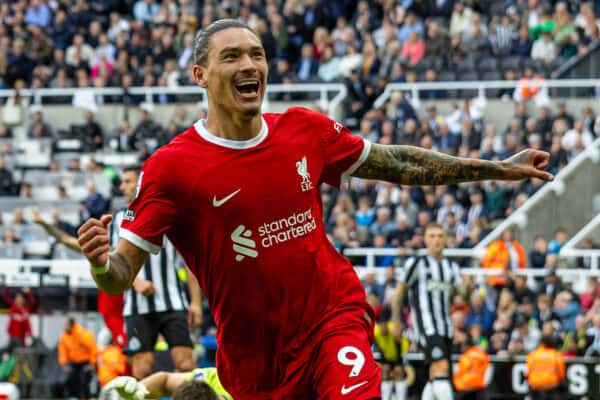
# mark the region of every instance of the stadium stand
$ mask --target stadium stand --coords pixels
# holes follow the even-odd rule
[[[60,332],[59,311],[95,311],[95,290],[78,254],[52,241],[30,218],[35,207],[51,222],[72,235],[85,218],[120,207],[118,171],[125,165],[144,160],[206,111],[190,74],[194,33],[218,18],[239,18],[258,31],[271,64],[269,84],[286,84],[273,92],[268,99],[274,110],[293,104],[305,104],[336,116],[356,133],[376,143],[415,145],[463,156],[502,160],[527,146],[551,152],[550,170],[557,174],[598,142],[600,123],[597,81],[576,92],[584,97],[554,99],[549,76],[598,46],[600,35],[600,1],[370,0],[244,0],[240,1],[146,0],[16,0],[0,2],[0,285],[14,294],[29,286],[38,298],[39,310],[31,310],[34,335],[45,339],[45,346],[54,349]],[[446,227],[449,247],[466,272],[464,284],[453,303],[456,354],[469,336],[493,355],[500,374],[511,374],[504,363],[523,362],[526,354],[538,344],[541,330],[550,328],[562,353],[589,369],[600,355],[600,285],[596,277],[600,244],[597,219],[599,189],[583,179],[598,176],[596,153],[588,151],[586,160],[571,168],[578,179],[565,180],[567,197],[534,181],[416,188],[353,180],[344,192],[323,186],[326,232],[337,249],[351,256],[364,280],[369,300],[378,312],[390,304],[390,290],[395,286],[395,270],[409,254],[423,247],[422,228],[433,219]],[[515,227],[526,254],[525,269],[510,275],[497,299],[479,277],[479,262],[489,243],[508,227]],[[1,379],[17,383],[24,396],[62,397],[60,384],[66,380],[56,361],[56,354],[36,341],[31,348],[1,350],[39,368],[40,377],[33,382],[18,368]],[[522,386],[495,384],[495,398],[519,396],[528,392]],[[215,329],[206,309],[202,334],[212,338]],[[554,236],[559,225],[569,226],[566,238]],[[467,85],[505,79],[503,86]],[[516,213],[525,204],[529,216],[529,224]],[[339,93],[340,105],[333,101],[322,90]],[[569,267],[581,268],[586,274],[568,276]],[[208,357],[199,357],[209,364],[215,356],[212,344]],[[7,324],[9,314],[0,316],[0,330]],[[572,258],[559,258],[562,246]],[[442,87],[426,87],[418,84],[439,83]],[[364,257],[372,248],[383,252]],[[557,275],[547,273],[546,268],[556,268]],[[307,92],[303,84],[317,83]],[[98,327],[83,316],[81,322]],[[555,219],[543,211],[552,208]],[[577,393],[593,396],[591,389]],[[408,393],[415,397],[417,385]]]

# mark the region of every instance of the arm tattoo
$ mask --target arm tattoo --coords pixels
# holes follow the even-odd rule
[[[508,167],[505,162],[497,162],[478,159],[471,159],[455,157],[441,153],[412,146],[404,146],[398,145],[394,146],[373,144],[369,155],[365,162],[359,167],[353,175],[360,178],[382,180],[405,185],[444,185],[470,181],[478,181],[490,179],[509,179]]]
[[[122,293],[130,287],[132,280],[132,274],[133,268],[128,263],[124,257],[116,252],[109,254],[110,262],[110,270],[105,274],[100,275],[92,274],[99,288],[112,295]]]

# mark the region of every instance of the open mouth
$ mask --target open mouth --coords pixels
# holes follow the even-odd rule
[[[236,91],[243,97],[251,98],[258,96],[258,92],[260,87],[260,84],[258,80],[248,80],[235,84]]]

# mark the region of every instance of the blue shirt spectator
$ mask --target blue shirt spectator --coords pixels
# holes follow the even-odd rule
[[[25,23],[31,25],[35,25],[44,27],[48,27],[52,18],[52,14],[49,7],[41,0],[32,0],[30,5],[27,9],[25,15]]]
[[[135,3],[133,12],[135,19],[141,22],[150,23],[153,17],[157,14],[159,10],[159,6],[153,2],[155,0],[139,0]]]

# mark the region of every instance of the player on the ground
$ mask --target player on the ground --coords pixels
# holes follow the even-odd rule
[[[127,290],[149,253],[159,251],[164,234],[170,238],[198,279],[212,310],[218,329],[217,365],[222,384],[235,399],[339,398],[368,400],[380,397],[380,373],[369,348],[373,333],[373,312],[351,264],[328,242],[323,225],[320,183],[339,186],[344,175],[387,180],[398,183],[430,185],[489,179],[522,179],[534,176],[550,181],[552,175],[543,171],[549,154],[530,149],[502,162],[457,158],[413,147],[372,145],[325,116],[297,107],[280,114],[260,113],[269,69],[259,37],[246,25],[236,20],[219,20],[200,32],[195,39],[193,72],[198,84],[208,91],[208,119],[199,121],[158,151],[146,163],[138,184],[139,192],[128,209],[129,220],[123,221],[118,248],[110,254],[106,226],[111,217],[89,220],[79,229],[79,241],[90,262],[97,284],[111,293]]]
[[[196,368],[192,372],[181,373],[157,372],[139,381],[132,377],[125,376],[116,378],[107,384],[104,390],[116,390],[119,395],[125,400],[137,400],[161,398],[174,396],[175,392],[186,389],[181,387],[190,382],[203,382],[209,387],[204,390],[206,396],[196,396],[192,398],[195,400],[211,400],[215,399],[224,400],[232,400],[232,398],[223,387],[220,383],[216,368]],[[201,392],[202,388],[200,384],[200,388],[196,393]]]
[[[154,348],[159,332],[163,335],[169,345],[171,354],[175,367],[178,371],[189,371],[194,367],[192,346],[188,325],[194,327],[200,324],[201,316],[201,294],[196,278],[191,276],[188,283],[191,300],[189,305],[181,283],[177,277],[176,260],[176,252],[172,244],[167,241],[162,252],[149,258],[134,281],[131,289],[126,292],[124,302],[122,294],[110,295],[99,289],[98,308],[112,334],[113,342],[123,347],[127,343],[128,352],[132,357],[132,374],[139,379],[151,374],[154,362]],[[120,190],[126,202],[130,203],[136,192],[136,187],[141,168],[137,164],[124,167],[121,177]],[[59,242],[76,251],[82,252],[77,239],[45,221],[37,210],[33,215],[33,220],[40,225]],[[119,228],[122,220],[127,217],[125,208],[114,211],[109,233],[111,247],[116,247],[119,239]],[[127,326],[127,338],[124,330]]]
[[[427,255],[409,258],[400,272],[393,305],[392,320],[398,326],[393,329],[398,330],[402,323],[401,318],[405,290],[409,290],[408,296],[411,308],[411,317],[419,345],[425,355],[425,362],[429,369],[429,381],[422,392],[422,400],[450,400],[454,399],[450,373],[453,330],[450,315],[451,300],[456,287],[460,285],[461,279],[458,266],[442,256],[446,243],[446,235],[442,225],[435,223],[430,223],[424,229],[424,242],[427,249]]]

